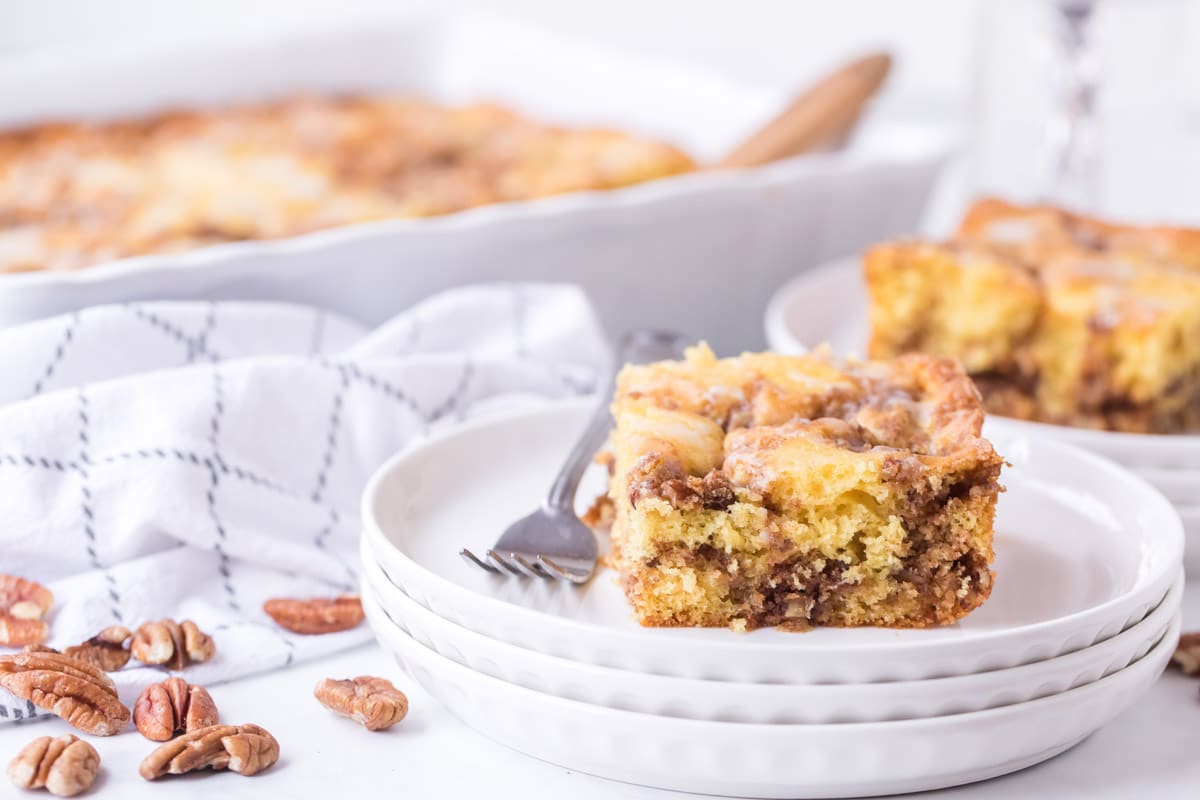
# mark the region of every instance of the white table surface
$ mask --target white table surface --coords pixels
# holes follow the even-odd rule
[[[224,722],[258,722],[281,741],[281,761],[270,770],[253,778],[207,772],[150,784],[137,777],[136,766],[153,746],[131,728],[116,737],[90,739],[101,754],[102,773],[90,795],[124,800],[190,798],[219,793],[222,798],[394,797],[407,798],[519,798],[568,797],[574,800],[617,797],[665,800],[686,795],[621,784],[577,773],[524,756],[485,738],[461,724],[424,692],[377,646],[369,646],[279,672],[211,687]],[[1161,800],[1200,796],[1200,758],[1196,751],[1200,728],[1200,682],[1169,670],[1143,699],[1081,745],[1051,761],[1016,774],[974,785],[913,796],[975,800],[1022,797],[1027,800],[1118,799]],[[410,697],[410,716],[389,732],[371,733],[322,709],[311,696],[312,687],[322,677],[346,677],[367,673],[391,678]],[[0,761],[6,763],[30,738],[70,731],[65,721],[52,720],[0,725]],[[1200,582],[1190,582],[1184,601],[1185,629],[1200,627]],[[0,798],[11,789],[0,783]]]

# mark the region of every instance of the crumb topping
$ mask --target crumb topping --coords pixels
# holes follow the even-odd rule
[[[974,461],[981,454],[996,459],[992,446],[980,437],[983,415],[980,398],[969,378],[954,361],[913,354],[891,362],[841,362],[826,353],[792,357],[773,354],[749,354],[719,361],[704,344],[689,350],[683,361],[626,367],[619,378],[614,410],[627,437],[636,442],[636,460],[615,468],[627,475],[627,491],[634,505],[649,496],[664,499],[676,508],[724,508],[734,502],[738,488],[767,495],[782,473],[817,449],[877,460],[893,479],[915,479],[933,462]]]

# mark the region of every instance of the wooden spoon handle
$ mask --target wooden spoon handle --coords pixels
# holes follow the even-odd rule
[[[743,142],[717,164],[717,168],[737,168],[758,166],[813,150],[838,140],[852,129],[866,103],[881,87],[892,67],[892,57],[883,51],[860,58],[827,77],[798,97],[778,116]]]

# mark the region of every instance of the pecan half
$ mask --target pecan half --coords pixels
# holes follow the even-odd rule
[[[38,603],[28,600],[23,600],[12,604],[7,610],[8,615],[15,618],[29,620],[40,619],[48,610],[48,608],[43,608]]]
[[[0,614],[0,646],[17,646],[40,643],[46,639],[49,633],[47,624],[43,621],[20,619]]]
[[[337,713],[350,718],[372,731],[386,729],[401,721],[408,712],[408,700],[405,694],[394,687],[392,683],[382,678],[371,676],[361,676],[351,679],[338,680],[325,678],[315,686],[314,695],[323,706]]]
[[[168,619],[142,624],[134,634],[131,645],[132,656],[147,665],[163,665],[173,671],[181,670],[191,663],[208,661],[216,651],[211,637],[204,633],[190,619],[179,622]]]
[[[104,736],[118,733],[130,719],[130,711],[120,703],[115,685],[107,674],[92,664],[59,653],[34,651],[0,657],[0,685],[18,697],[58,715],[75,727],[87,733]]]
[[[355,628],[363,621],[364,615],[359,596],[355,594],[344,594],[333,598],[311,598],[307,599],[275,598],[264,603],[263,610],[280,626],[295,633],[307,635],[334,633]]]
[[[63,650],[64,654],[86,661],[105,671],[116,671],[125,666],[130,659],[130,651],[124,647],[124,643],[133,635],[128,629],[122,626],[109,626],[81,644],[68,647]]]
[[[50,590],[35,582],[12,575],[0,574],[0,608],[18,610],[13,616],[31,617],[19,612],[23,610],[34,618],[40,618],[48,612],[53,603],[53,595]]]
[[[12,575],[0,574],[0,646],[20,646],[44,642],[48,635],[48,627],[43,619],[53,603],[53,594],[38,583]]]
[[[1200,675],[1200,631],[1196,631],[1182,634],[1171,659],[1172,664],[1177,667],[1186,675]]]
[[[279,758],[279,743],[269,732],[255,724],[240,725],[214,725],[185,734],[160,746],[144,759],[139,767],[139,773],[144,779],[152,781],[168,774],[182,774],[195,770],[209,768],[216,770],[228,769],[243,775],[253,775],[269,767]]]
[[[63,797],[71,797],[87,790],[95,780],[99,767],[99,755],[92,745],[71,734],[65,734],[57,738],[46,736],[35,739],[20,751],[8,767],[8,777],[13,784],[22,789],[46,789],[52,794]]]
[[[147,738],[154,741],[167,741],[178,733],[185,733],[217,724],[219,720],[218,710],[210,695],[204,687],[188,684],[183,678],[171,677],[159,683],[148,686],[139,694],[133,709],[133,717],[136,728]]]

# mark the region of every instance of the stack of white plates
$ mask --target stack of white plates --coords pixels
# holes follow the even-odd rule
[[[602,571],[586,586],[488,576],[459,560],[459,548],[486,549],[507,523],[535,507],[590,413],[578,403],[477,423],[409,450],[383,467],[366,490],[362,547],[364,608],[380,642],[406,666],[413,678],[469,726],[518,751],[583,772],[634,783],[687,791],[766,797],[869,795],[927,789],[983,779],[1032,765],[1071,747],[1131,704],[1161,674],[1179,633],[1182,537],[1178,516],[1160,494],[1124,469],[1077,449],[1018,435],[998,437],[996,444],[1009,461],[996,529],[996,589],[988,602],[957,625],[932,630],[820,629],[802,635],[770,629],[740,634],[721,629],[648,629],[637,626],[611,572]]]
[[[1185,563],[1189,571],[1200,572],[1200,435],[1148,435],[1089,430],[998,418],[989,419],[989,432],[1003,430],[1037,439],[1050,438],[1074,444],[1106,457],[1137,473],[1166,496],[1180,514],[1188,541]],[[769,305],[766,318],[766,333],[769,345],[778,352],[797,353],[826,341],[838,352],[864,354],[868,330],[866,292],[858,259],[845,259],[804,274],[780,288]]]

